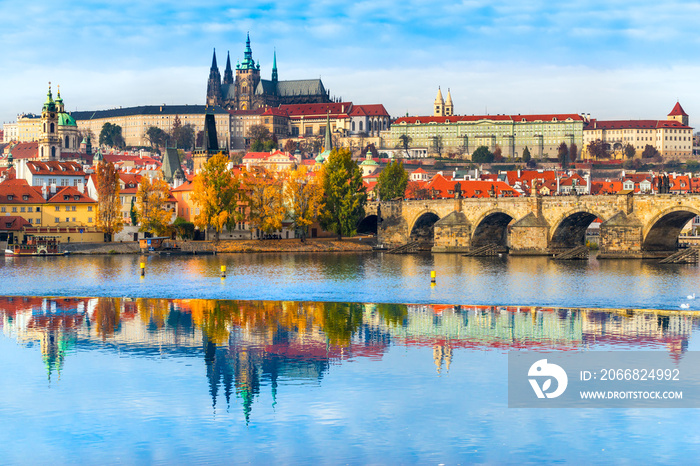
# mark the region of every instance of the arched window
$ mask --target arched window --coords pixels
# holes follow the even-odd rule
[[[53,146],[51,148],[51,158],[54,159],[56,158],[56,148],[57,147]]]
[[[363,123],[361,120],[359,123],[359,131],[362,132],[363,130]]]
[[[40,158],[43,158],[44,154],[44,147],[42,147],[44,146],[40,147]]]
[[[355,122],[353,121],[351,125],[352,130],[354,133],[355,129]]]
[[[50,126],[50,133],[54,133],[55,128],[54,123],[51,123]]]
[[[67,135],[65,138],[65,148],[69,148],[69,139]]]
[[[43,131],[45,134],[46,130],[46,123],[44,123],[43,126]]]

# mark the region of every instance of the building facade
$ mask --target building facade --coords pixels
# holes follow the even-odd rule
[[[635,148],[636,156],[641,156],[647,145],[654,147],[662,157],[683,160],[690,158],[693,154],[693,128],[688,126],[689,118],[678,101],[665,120],[615,120],[605,121],[593,119],[584,127],[583,136],[584,147],[582,149],[587,156],[587,147],[589,143],[600,139],[613,157],[623,158],[623,149],[629,143]]]
[[[127,146],[149,146],[150,143],[146,135],[148,128],[153,126],[170,133],[177,117],[183,125],[192,125],[195,135],[204,130],[206,113],[211,113],[215,116],[217,136],[220,141],[230,141],[229,113],[221,107],[207,107],[203,105],[162,105],[160,106],[141,106],[108,110],[72,112],[70,115],[74,118],[80,131],[90,132],[98,137],[105,123],[119,125],[122,129],[122,135]]]

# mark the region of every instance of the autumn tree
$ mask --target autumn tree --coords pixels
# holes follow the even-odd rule
[[[378,178],[377,187],[378,196],[380,200],[390,200],[398,197],[403,198],[405,193],[408,181],[408,174],[404,168],[402,162],[398,161],[391,161],[383,170]]]
[[[572,142],[570,146],[569,147],[569,159],[572,165],[575,163],[578,157],[578,148],[576,144]]]
[[[628,143],[623,147],[623,152],[625,156],[627,159],[631,159],[635,156],[636,152],[635,148],[632,144]]]
[[[248,206],[248,221],[252,228],[256,228],[265,233],[270,233],[281,230],[283,221],[286,215],[286,210],[283,201],[283,179],[277,173],[258,168],[245,172],[243,179],[243,188],[245,192]]]
[[[367,197],[362,180],[362,173],[356,162],[352,160],[352,153],[346,149],[334,149],[324,163],[321,175],[323,188],[325,195],[319,216],[321,225],[325,230],[334,232],[339,236],[353,236],[356,232],[356,227],[358,222],[364,214],[364,207]]]
[[[287,173],[284,188],[284,202],[287,208],[289,217],[292,220],[295,230],[300,233],[302,242],[306,237],[308,232],[308,228],[314,221],[317,218],[323,197],[323,188],[319,178],[305,166],[301,166],[291,170]]]
[[[170,225],[172,213],[166,209],[166,204],[170,196],[170,188],[166,181],[159,177],[154,179],[144,176],[141,181],[137,190],[136,199],[136,207],[138,219],[141,225],[138,231],[153,233],[159,236],[163,235],[168,232]]]
[[[231,229],[235,224],[243,219],[243,215],[240,211],[238,201],[242,198],[241,179],[228,168],[229,158],[222,152],[211,157],[202,167],[199,173],[195,176],[192,197],[193,202],[200,212],[195,215],[194,224],[202,230],[212,226],[215,231],[214,241],[218,241],[219,234],[224,227]]]
[[[597,159],[604,158],[608,158],[609,156],[604,143],[601,139],[597,139],[590,142],[587,146],[587,151],[590,157]]]
[[[119,232],[123,229],[123,220],[121,211],[120,190],[120,185],[118,171],[112,162],[108,163],[99,163],[96,168],[97,210],[96,224],[108,237],[109,241],[112,241],[113,235]]]
[[[405,193],[405,198],[410,199],[423,200],[431,198],[430,191],[426,188],[424,184],[417,181],[408,181]]]
[[[284,148],[283,146],[284,151],[292,154],[295,152],[298,147],[298,144],[292,139],[288,139],[285,141]]]
[[[406,134],[401,134],[398,139],[400,145],[404,150],[406,158],[410,157],[408,151],[409,147],[412,142],[412,138]]]
[[[277,141],[275,136],[271,134],[268,128],[263,125],[259,124],[257,125],[252,125],[248,131],[248,137],[250,141],[250,147],[253,152],[269,151],[277,147]]]
[[[497,163],[502,162],[503,160],[502,150],[500,146],[501,145],[496,145],[496,147],[493,153],[493,161]]]
[[[569,148],[565,142],[560,142],[562,143],[558,146],[557,153],[557,157],[562,169],[567,169],[569,162]]]

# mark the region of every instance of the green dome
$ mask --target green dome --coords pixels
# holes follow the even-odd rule
[[[60,113],[58,116],[58,125],[61,126],[70,126],[77,127],[77,124],[75,119],[70,115],[66,113]]]

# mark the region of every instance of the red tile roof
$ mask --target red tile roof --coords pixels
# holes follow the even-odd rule
[[[454,191],[455,185],[459,183],[463,198],[473,198],[475,197],[484,198],[489,197],[489,191],[493,188],[497,196],[518,197],[519,193],[505,183],[500,181],[467,180],[457,181],[449,180],[442,175],[434,175],[432,180],[426,184],[426,188],[431,191],[437,191],[438,197],[443,198],[454,198],[454,193],[449,193],[449,191]]]
[[[546,121],[552,121],[556,118],[557,121],[565,121],[570,118],[575,121],[582,121],[583,117],[576,114],[547,114],[543,115],[475,115],[469,116],[463,115],[441,116],[413,116],[398,118],[393,124],[411,124],[416,123],[420,124],[437,123],[475,122],[484,120],[497,121],[527,122]]]
[[[54,161],[43,162],[37,161],[27,161],[27,167],[33,175],[60,175],[64,176],[68,175],[85,177],[85,173],[83,170],[81,165],[73,161],[62,162]]]
[[[20,216],[5,216],[0,218],[0,231],[19,231],[23,228],[27,226],[33,226],[26,220]]]
[[[303,104],[282,105],[278,108],[287,112],[290,117],[298,117],[303,116],[308,117],[312,116],[321,117],[325,117],[329,112],[331,117],[346,116],[351,110],[353,104],[350,102],[342,102],[340,103],[325,103]]]
[[[690,129],[690,127],[684,125],[680,122],[673,120],[619,120],[601,121],[592,119],[587,126],[584,127],[584,131],[588,131],[602,129],[608,130],[617,129],[648,129],[667,128]]]
[[[263,115],[267,115],[280,116],[287,117],[289,116],[288,112],[284,109],[278,108],[269,107],[264,111]]]
[[[28,185],[27,181],[22,179],[23,180],[8,180],[0,183],[0,203],[5,204],[32,204],[43,203],[45,202],[39,191]]]
[[[23,142],[15,145],[11,147],[11,151],[14,159],[23,159],[36,158],[38,154],[38,142]]]
[[[688,116],[686,112],[684,111],[679,102],[677,102],[670,113],[669,112],[668,116]]]
[[[184,192],[191,191],[195,188],[193,188],[193,183],[191,182],[186,182],[178,187],[171,190],[171,192]]]
[[[259,109],[247,110],[231,110],[229,111],[230,115],[235,116],[257,115],[261,115],[265,112],[265,108],[257,108]]]
[[[351,116],[384,116],[389,117],[390,115],[382,104],[369,104],[367,105],[354,105],[351,112],[348,114]]]
[[[76,188],[72,187],[64,187],[53,196],[49,198],[48,203],[94,203],[97,202],[85,194],[80,192]]]

